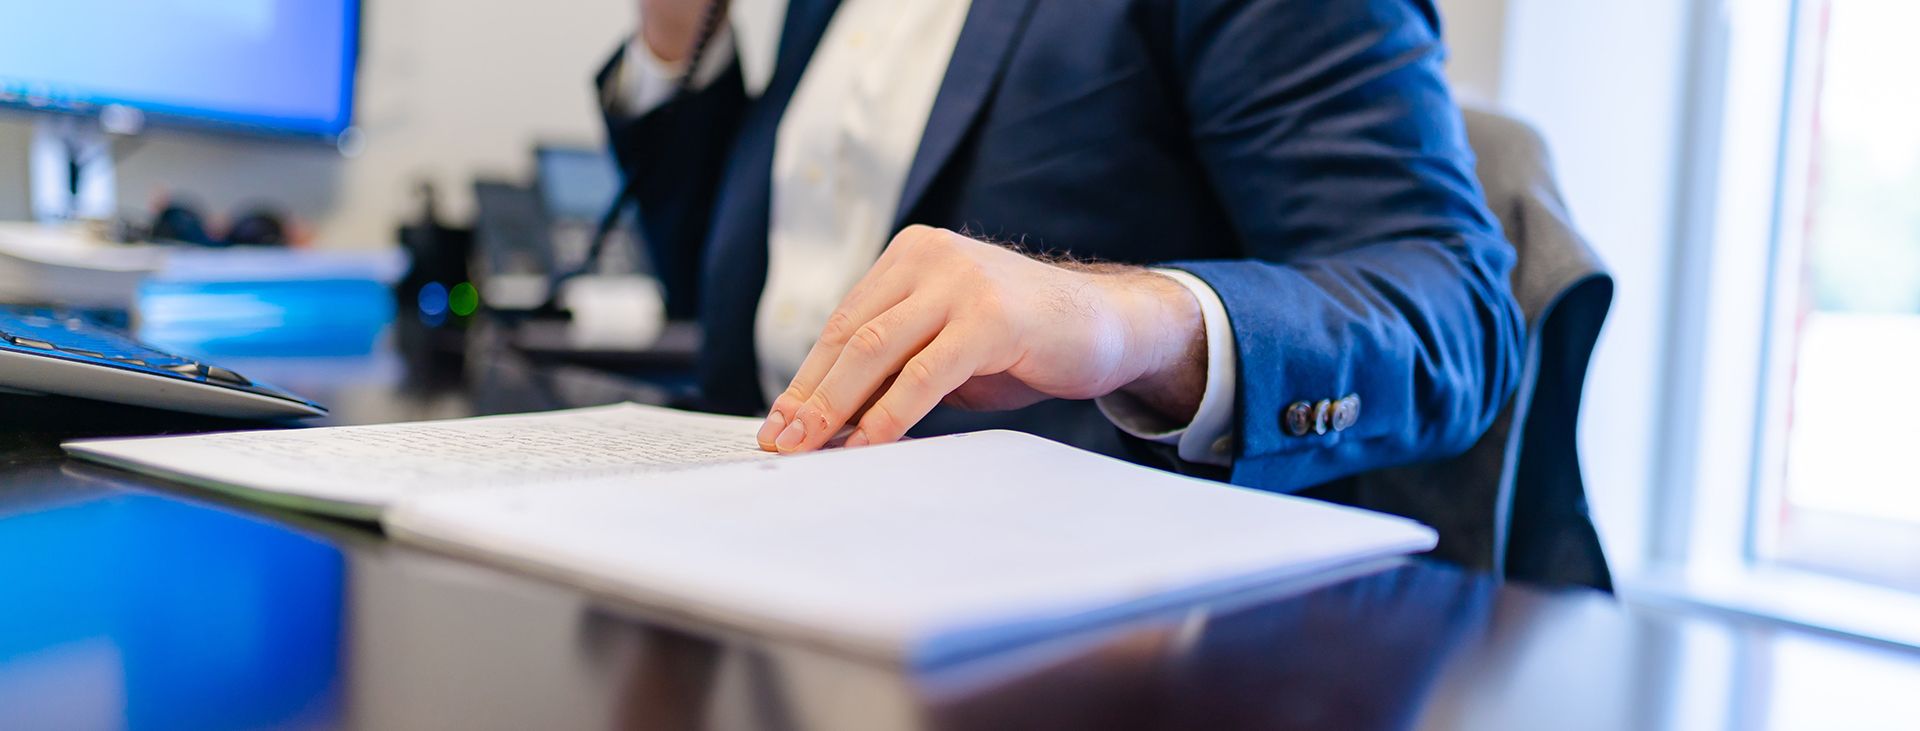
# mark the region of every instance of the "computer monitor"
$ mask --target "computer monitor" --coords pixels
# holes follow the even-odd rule
[[[103,117],[112,131],[125,132],[114,118],[131,118],[131,127],[162,124],[335,141],[351,128],[359,26],[360,0],[4,0],[5,41],[0,43],[0,107]]]
[[[607,147],[541,145],[535,150],[536,185],[547,213],[556,219],[595,222],[603,216],[620,190],[622,182],[618,166]]]

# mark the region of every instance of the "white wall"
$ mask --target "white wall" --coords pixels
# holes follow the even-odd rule
[[[248,201],[277,201],[318,226],[318,240],[328,246],[370,247],[392,242],[394,226],[418,208],[411,190],[422,177],[436,181],[453,216],[466,216],[474,173],[523,174],[533,142],[540,140],[592,143],[601,138],[589,79],[631,26],[634,0],[567,0],[558,3],[517,0],[367,0],[357,116],[367,143],[361,156],[347,161],[329,148],[171,132],[152,132],[120,165],[120,204],[138,210],[162,187],[189,194],[214,211],[227,212]],[[27,216],[24,161],[30,128],[20,117],[0,117],[0,219]]]
[[[1439,0],[1438,4],[1442,17],[1443,33],[1450,52],[1447,72],[1457,94],[1465,103],[1482,104],[1493,103],[1499,99],[1502,76],[1502,62],[1505,51],[1509,0]]]

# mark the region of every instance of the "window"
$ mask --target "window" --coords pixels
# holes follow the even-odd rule
[[[1590,398],[1631,402],[1658,417],[1645,424],[1652,456],[1642,524],[1601,524],[1627,600],[1686,605],[1742,613],[1920,648],[1920,335],[1920,90],[1920,45],[1908,37],[1920,23],[1920,4],[1910,0],[1693,0],[1685,4],[1674,142],[1674,190],[1658,199],[1672,206],[1672,233],[1660,282],[1622,278],[1622,293],[1637,285],[1654,314],[1639,321],[1613,321],[1660,335],[1650,400],[1631,390],[1589,391]],[[1587,441],[1610,447],[1641,435],[1616,428]],[[1624,153],[1666,147],[1644,136],[1619,141]],[[1592,461],[1632,452],[1582,445]],[[1640,83],[1655,101],[1643,105],[1664,116],[1657,84]],[[1599,503],[1604,491],[1632,484],[1590,482]],[[1603,134],[1580,141],[1610,154]],[[1657,217],[1622,207],[1615,216]],[[1592,113],[1560,94],[1551,100]]]
[[[1784,169],[1783,194],[1800,196],[1782,209],[1801,213],[1781,219],[1779,245],[1801,249],[1779,260],[1800,265],[1777,280],[1776,305],[1787,311],[1774,319],[1788,341],[1771,367],[1784,370],[1785,406],[1764,427],[1778,432],[1779,456],[1761,467],[1778,471],[1780,489],[1755,505],[1758,558],[1920,590],[1920,90],[1920,47],[1910,36],[1920,24],[1920,4],[1908,0],[1807,0],[1812,6],[1796,14],[1798,77],[1812,81],[1792,91],[1801,114],[1789,115],[1786,134],[1806,150],[1802,163]]]

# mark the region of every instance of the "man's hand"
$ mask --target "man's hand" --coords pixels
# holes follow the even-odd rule
[[[1205,331],[1199,304],[1190,291],[1173,279],[1135,267],[1049,263],[944,230],[915,225],[896,236],[872,268],[839,305],[787,390],[777,398],[757,438],[767,451],[793,452],[819,449],[847,424],[858,425],[845,442],[850,447],[895,441],[939,403],[977,410],[1015,409],[1049,398],[1088,399],[1123,390],[1176,421],[1190,421],[1205,386]]]

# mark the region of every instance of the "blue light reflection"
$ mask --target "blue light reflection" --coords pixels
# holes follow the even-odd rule
[[[68,727],[93,718],[121,727],[219,729],[336,725],[339,720],[344,561],[335,547],[243,514],[151,495],[123,494],[0,518],[0,710],[0,727]]]

